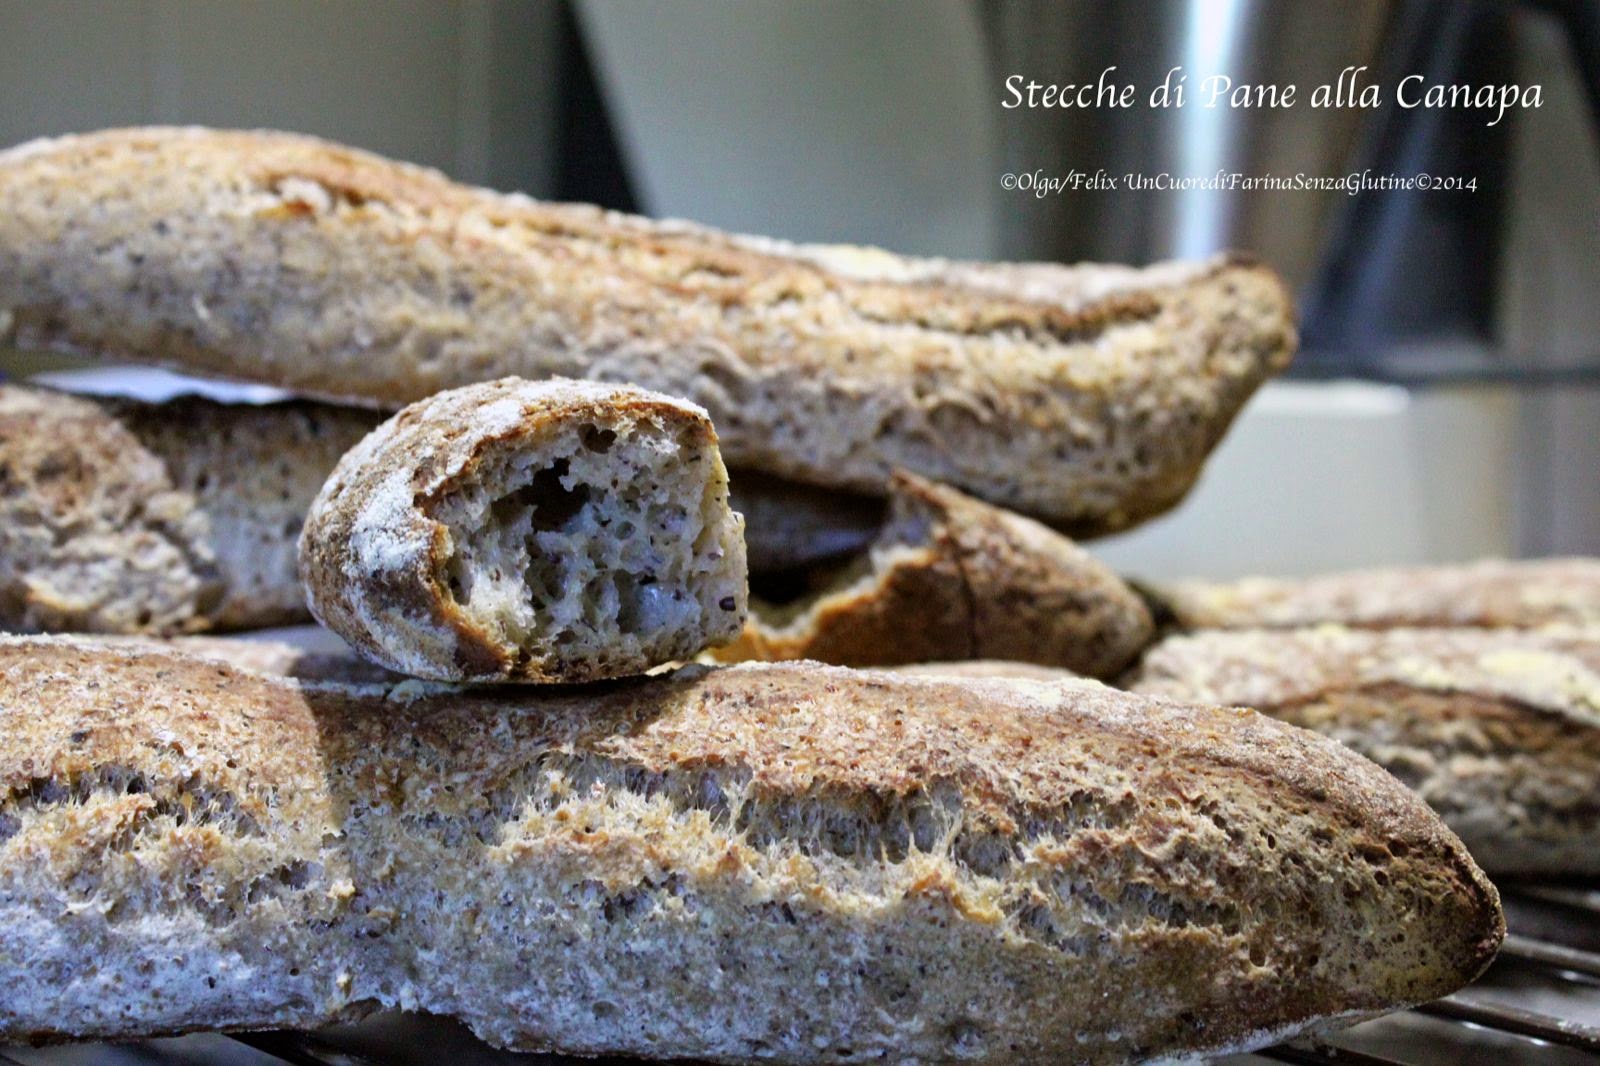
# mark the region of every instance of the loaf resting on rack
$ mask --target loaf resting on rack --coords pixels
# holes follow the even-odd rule
[[[1470,981],[1490,960],[1504,932],[1496,892],[1436,816],[1389,776],[1334,742],[1255,714],[1136,697],[1091,684],[910,677],[802,663],[706,668],[587,687],[461,689],[413,681],[370,687],[290,681],[170,652],[41,637],[0,639],[0,779],[0,1039],[125,1038],[198,1029],[312,1027],[392,1006],[453,1016],[499,1047],[726,1061],[1058,1063],[1223,1053],[1436,998]]]

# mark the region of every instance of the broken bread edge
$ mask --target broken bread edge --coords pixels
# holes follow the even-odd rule
[[[377,664],[419,678],[447,681],[581,681],[638,672],[692,655],[738,633],[746,616],[747,594],[741,518],[728,507],[727,479],[709,417],[696,405],[629,386],[558,380],[535,382],[509,378],[441,393],[405,408],[345,455],[310,508],[300,542],[301,568],[309,605],[316,618]],[[577,440],[587,426],[604,434],[647,430],[684,436],[705,460],[699,491],[679,508],[688,527],[698,515],[699,529],[657,539],[653,530],[589,530],[581,544],[643,536],[652,559],[686,554],[698,588],[660,588],[656,595],[693,597],[701,610],[698,623],[654,625],[647,615],[631,651],[619,641],[599,640],[569,653],[556,644],[558,632],[501,632],[488,609],[458,602],[447,568],[462,550],[439,512],[472,491],[505,496],[528,486],[475,484],[520,448],[552,447],[567,433],[602,464],[610,447]],[[568,559],[550,557],[557,589],[571,595]],[[518,569],[541,558],[531,549],[507,561]],[[499,521],[487,503],[480,518],[484,524]],[[608,624],[622,625],[622,605]],[[613,480],[609,492],[628,491]]]
[[[788,605],[769,607],[757,602],[740,639],[711,653],[716,661],[810,659],[851,666],[887,666],[933,661],[1010,658],[1102,679],[1118,675],[1151,640],[1155,626],[1144,600],[1112,570],[1066,537],[1038,523],[902,470],[890,479],[890,518],[868,552],[822,590]]]

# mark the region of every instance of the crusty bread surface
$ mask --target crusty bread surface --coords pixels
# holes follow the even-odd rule
[[[1296,340],[1292,306],[1283,284],[1270,270],[1231,258],[1148,267],[975,264],[899,257],[875,249],[794,245],[462,187],[438,173],[300,135],[145,127],[36,141],[0,153],[0,319],[17,345],[105,354],[273,384],[311,395],[399,406],[445,389],[514,374],[626,381],[692,400],[710,410],[731,464],[821,485],[881,494],[890,469],[900,466],[1084,535],[1128,526],[1176,504],[1246,399],[1290,359]]]
[[[371,663],[354,653],[308,649],[290,640],[246,638],[199,635],[165,636],[133,635],[94,635],[94,646],[110,649],[123,648],[161,652],[177,656],[215,661],[243,671],[306,681],[354,683],[400,683],[405,677]]]
[[[186,1030],[314,1026],[394,1005],[454,1016],[499,1047],[745,1062],[1109,1062],[1248,1047],[1447,994],[1484,968],[1504,932],[1496,892],[1437,818],[1388,775],[1333,742],[1250,712],[1181,705],[1088,685],[922,678],[794,663],[705,668],[586,687],[357,686],[295,682],[159,651],[40,636],[0,639],[0,774],[8,791],[0,812],[0,1038],[120,1038]]]
[[[189,396],[161,404],[83,397],[19,384],[0,384],[0,630],[178,633],[259,628],[309,619],[296,572],[295,544],[307,508],[340,456],[379,421],[370,413],[296,402],[260,406],[221,404]]]
[[[1600,626],[1600,558],[1557,558],[1534,560],[1488,559],[1469,564],[1383,568],[1340,572],[1299,579],[1256,577],[1231,582],[1183,581],[1151,587],[1154,597],[1171,615],[1176,625],[1188,629],[1287,628],[1333,624],[1376,629],[1407,627],[1530,628],[1548,625]]]
[[[299,555],[309,603],[317,618],[377,664],[419,678],[450,681],[582,681],[639,673],[735,637],[745,621],[747,596],[741,518],[729,509],[727,478],[710,421],[700,407],[630,386],[509,378],[441,393],[403,409],[344,456],[311,506],[301,537]]]
[[[1144,601],[1118,576],[1064,536],[1033,521],[902,471],[891,478],[889,520],[868,552],[817,592],[778,607],[757,602],[740,639],[710,653],[719,661],[810,659],[845,665],[864,666],[1003,657],[1066,668],[1088,677],[1112,677],[1128,665],[1152,637],[1153,623]]]
[[[1128,686],[1135,691],[1193,701],[1246,706],[1329,735],[1383,766],[1430,804],[1463,840],[1479,864],[1494,874],[1595,876],[1600,873],[1600,630],[1492,631],[1461,629],[1362,631],[1330,626],[1286,631],[1215,631],[1168,638],[1150,651]]]

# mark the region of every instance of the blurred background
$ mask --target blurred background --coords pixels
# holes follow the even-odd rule
[[[52,133],[147,122],[276,127],[315,133],[437,167],[467,181],[795,239],[877,244],[902,252],[963,258],[1145,261],[1241,247],[1276,265],[1298,292],[1305,345],[1294,369],[1251,403],[1189,500],[1171,515],[1094,548],[1120,568],[1148,576],[1299,573],[1366,564],[1600,551],[1600,205],[1600,4],[1592,0],[1344,0],[1336,5],[1282,0],[807,0],[389,0],[382,4],[309,0],[0,0],[0,144]],[[1390,98],[1401,75],[1421,72],[1429,82],[1542,85],[1543,107],[1511,112],[1494,127],[1480,111],[1376,109],[1033,111],[1000,107],[1007,74],[1048,82],[1091,82],[1107,65],[1145,92],[1178,63],[1191,72],[1312,87],[1362,64]],[[1477,177],[1478,192],[1068,192],[1043,198],[1000,188],[1004,172],[1097,170],[1113,173],[1416,173]],[[37,372],[57,363],[28,353],[0,353],[0,371]]]

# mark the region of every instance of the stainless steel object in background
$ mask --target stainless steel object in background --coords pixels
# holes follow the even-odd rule
[[[1202,178],[1216,174],[1336,176],[1348,173],[1470,175],[1479,181],[1476,193],[1186,190],[1166,193],[1128,190],[1091,196],[1058,196],[1019,205],[1009,216],[1005,253],[1048,259],[1135,259],[1205,255],[1224,247],[1248,247],[1281,270],[1304,295],[1304,345],[1310,361],[1331,360],[1343,369],[1381,363],[1387,347],[1400,341],[1491,347],[1508,135],[1513,122],[1488,123],[1478,111],[1399,108],[1395,88],[1407,74],[1423,74],[1427,84],[1506,84],[1514,79],[1510,5],[1480,0],[1368,0],[1310,5],[1289,0],[1169,0],[1152,4],[1094,5],[996,2],[985,9],[999,72],[1023,71],[1041,80],[1079,80],[1098,65],[1117,65],[1116,79],[1140,86],[1140,107],[1115,111],[1009,112],[1002,122],[1007,168],[1089,169]],[[1202,80],[1222,72],[1237,85],[1294,85],[1298,95],[1293,107],[1204,106]],[[1188,103],[1179,109],[1143,107],[1145,95],[1179,63],[1187,75]],[[1350,95],[1339,107],[1311,107],[1311,93],[1329,83]],[[1367,86],[1378,86],[1383,104],[1370,110],[1348,102]]]
[[[982,7],[997,83],[1015,72],[1041,82],[1079,83],[1114,65],[1116,81],[1139,87],[1136,106],[1127,109],[1005,110],[999,116],[1003,170],[1014,172],[1081,170],[1207,177],[1220,169],[1251,174],[1339,174],[1355,155],[1367,115],[1352,108],[1229,109],[1197,106],[1200,80],[1224,72],[1237,83],[1296,84],[1305,96],[1349,66],[1376,66],[1396,10],[1391,0],[1354,0],[1333,4],[1277,0],[1070,0],[987,0]],[[1315,276],[1341,196],[1336,192],[1251,193],[1195,191],[1171,193],[1119,190],[1006,200],[1000,257],[1065,261],[1088,259],[1135,262],[1202,255],[1229,246],[1253,249],[1300,289]],[[1156,109],[1146,106],[1148,95],[1180,63],[1188,74],[1189,100],[1183,108]]]

